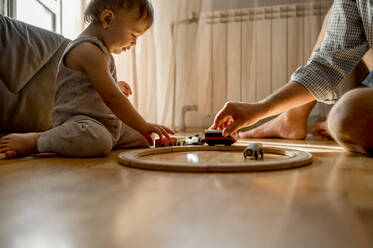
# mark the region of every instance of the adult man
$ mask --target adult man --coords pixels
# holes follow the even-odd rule
[[[294,123],[298,125],[305,125],[305,121],[314,104],[315,100],[331,104],[337,102],[336,87],[353,69],[370,47],[373,47],[373,12],[369,11],[373,8],[373,2],[362,0],[335,0],[330,15],[329,21],[325,33],[325,37],[320,47],[313,53],[311,58],[305,66],[301,67],[293,74],[289,83],[268,97],[256,103],[226,103],[216,116],[212,128],[222,129],[224,135],[232,134],[242,127],[250,126],[261,119],[278,114],[292,109],[293,115],[299,117]],[[345,94],[333,107],[328,118],[328,128],[333,138],[348,151],[373,154],[373,89],[356,89]],[[275,122],[284,123],[286,119],[285,113],[272,123],[267,124],[267,129],[271,125],[277,127]],[[244,137],[252,136],[253,132],[240,134]]]

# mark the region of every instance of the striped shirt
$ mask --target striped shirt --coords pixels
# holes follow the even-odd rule
[[[360,61],[363,56],[373,44],[373,0],[335,0],[332,9],[325,36],[321,47],[313,53],[306,65],[298,68],[295,73],[291,76],[291,80],[299,83],[306,87],[318,101],[330,104],[335,103],[338,97],[335,89],[354,68]]]

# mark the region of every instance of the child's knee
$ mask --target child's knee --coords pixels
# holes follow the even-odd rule
[[[93,157],[104,156],[108,156],[112,150],[113,145],[112,142],[112,137],[109,135],[97,135],[97,138],[94,139],[89,141],[82,147],[81,152],[83,157]]]
[[[106,156],[111,152],[113,145],[113,140],[109,131],[102,125],[94,121],[85,119],[80,119],[80,120],[68,122],[60,126],[54,128],[48,131],[39,139],[38,146],[39,152],[55,152],[63,156],[70,157],[91,157]]]
[[[75,147],[76,151],[72,152],[74,157],[88,157],[107,156],[111,151],[113,146],[113,142],[112,137],[109,131],[105,127],[98,124],[94,122],[87,123],[83,122],[76,122],[79,127],[80,136],[77,141],[77,147]]]

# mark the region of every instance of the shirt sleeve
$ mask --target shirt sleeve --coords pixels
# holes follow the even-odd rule
[[[362,21],[356,2],[352,0],[335,0],[333,6],[331,14],[324,39],[320,48],[313,53],[306,65],[298,68],[291,76],[291,80],[299,83],[306,87],[318,101],[330,104],[335,103],[338,97],[335,89],[354,68],[358,63],[369,48],[366,38]]]

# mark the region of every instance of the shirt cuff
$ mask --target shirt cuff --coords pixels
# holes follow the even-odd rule
[[[337,102],[338,96],[335,90],[335,87],[331,86],[335,83],[328,81],[328,80],[306,66],[301,66],[293,73],[290,80],[299,83],[305,87],[315,97],[318,102],[322,102],[328,104],[333,104]]]

